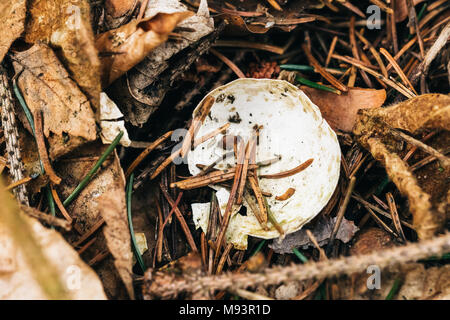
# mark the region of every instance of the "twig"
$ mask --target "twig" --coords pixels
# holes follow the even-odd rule
[[[42,221],[47,224],[51,226],[63,228],[64,230],[69,231],[71,230],[71,224],[66,220],[61,219],[48,214],[42,212],[32,207],[30,207],[25,205],[21,205],[20,208],[23,212],[32,217]]]
[[[262,272],[256,273],[247,272],[241,273],[228,273],[217,276],[209,276],[182,278],[176,281],[162,283],[157,286],[152,286],[152,294],[163,297],[173,297],[182,292],[201,292],[205,290],[228,290],[243,289],[249,287],[255,287],[259,285],[267,286],[294,281],[301,281],[314,278],[318,279],[335,276],[360,272],[367,269],[368,265],[378,265],[381,269],[391,266],[417,261],[432,256],[439,256],[450,251],[450,234],[446,234],[432,239],[371,253],[366,255],[359,255],[327,260],[315,263],[310,263],[298,265],[292,265],[285,267],[278,266],[266,269]],[[147,285],[151,284],[150,278]]]

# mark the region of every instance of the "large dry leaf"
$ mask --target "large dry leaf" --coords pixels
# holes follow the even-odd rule
[[[24,30],[24,26],[26,15],[26,0],[3,0],[0,4],[0,63],[3,59],[13,41],[21,35]]]
[[[13,208],[2,201],[2,205],[7,206],[0,209],[0,266],[0,300],[11,299],[49,299],[48,292],[42,285],[47,283],[42,273],[36,273],[36,266],[30,265],[31,261],[41,264],[46,263],[43,267],[51,273],[53,281],[57,281],[65,293],[57,298],[80,299],[106,299],[99,277],[79,257],[77,253],[63,238],[57,231],[44,228],[37,220],[19,212],[5,211]],[[6,218],[8,214],[18,215],[14,218],[14,224],[20,221],[20,225],[12,225],[13,220]],[[19,237],[15,236],[11,233],[18,230],[26,232]],[[11,201],[13,199],[6,199],[6,192],[2,196],[2,200]],[[18,242],[19,238],[23,241],[25,236],[27,241]],[[34,248],[29,248],[30,240]],[[30,255],[35,255],[32,260]]]
[[[18,83],[28,106],[33,113],[42,110],[44,122],[44,133],[49,142],[49,154],[52,159],[58,158],[85,143],[96,139],[96,129],[94,113],[88,100],[68,74],[51,49],[43,44],[37,44],[27,50],[14,55],[14,67],[17,73],[23,71],[18,78]]]
[[[96,109],[99,105],[100,91],[100,63],[94,43],[94,36],[91,25],[89,1],[85,0],[32,0],[30,3],[30,18],[26,26],[25,40],[30,43],[35,43],[38,41],[42,41],[61,50],[61,60],[67,67],[71,76],[77,83]]]
[[[340,95],[325,91],[304,86],[300,87],[310,99],[314,103],[319,107],[323,116],[333,129],[338,129],[343,131],[350,132],[354,125],[357,115],[358,109],[377,108],[382,106],[386,99],[386,91],[383,89],[379,90],[360,88],[349,88],[349,91]]]
[[[192,12],[186,11],[169,14],[160,13],[153,17],[140,20],[134,20],[127,24],[117,29],[111,30],[98,36],[96,40],[96,46],[99,52],[102,56],[101,60],[102,68],[102,83],[104,88],[141,61],[152,50],[168,39],[169,34],[180,22],[193,14]]]
[[[124,296],[120,292],[123,288],[119,285],[122,279],[129,296],[133,297],[132,276],[132,257],[130,236],[128,227],[125,197],[125,178],[118,158],[115,154],[107,159],[91,181],[67,209],[75,220],[75,227],[83,234],[90,231],[92,227],[102,219],[104,220],[106,225],[103,230],[103,234],[98,235],[96,241],[85,254],[86,259],[90,259],[100,252],[107,250],[111,253],[112,257],[107,258],[104,263],[97,264],[96,269],[104,285],[105,290],[109,297]],[[106,147],[99,142],[95,142],[78,150],[56,166],[57,173],[64,179],[58,189],[65,199],[93,166]]]

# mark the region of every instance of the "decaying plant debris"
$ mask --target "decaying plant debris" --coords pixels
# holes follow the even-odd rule
[[[208,0],[68,0],[2,0],[0,10],[0,299],[321,299],[450,299],[449,236],[450,203],[450,61],[450,6],[443,0],[340,1],[304,0],[228,1]],[[375,266],[383,271],[380,289],[368,288],[368,268]],[[367,12],[369,5],[378,5],[380,15]]]

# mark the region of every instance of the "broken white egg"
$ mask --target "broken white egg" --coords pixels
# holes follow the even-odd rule
[[[106,93],[102,92],[100,94],[100,118],[101,134],[100,134],[103,144],[111,144],[120,131],[125,132],[120,141],[120,144],[124,146],[128,146],[131,144],[131,140],[129,138],[128,133],[125,127],[125,121],[119,119],[123,118],[123,115],[115,103],[108,97]]]
[[[261,178],[259,183],[262,191],[270,193],[272,197],[267,197],[269,207],[278,222],[287,234],[297,231],[318,214],[329,201],[337,185],[339,177],[341,153],[336,134],[322,117],[318,107],[299,89],[286,81],[266,79],[239,79],[211,91],[207,96],[213,96],[215,101],[208,116],[200,127],[197,136],[202,136],[229,122],[230,126],[226,135],[239,136],[247,142],[252,135],[256,126],[262,126],[256,151],[256,163],[280,157],[279,161],[267,166],[258,167],[258,175],[274,174],[294,168],[312,158],[312,164],[301,172],[284,178],[274,179]],[[272,224],[268,223],[269,230],[263,230],[248,204],[243,200],[247,210],[245,215],[238,213],[240,206],[234,206],[226,234],[227,241],[233,244],[236,249],[246,249],[248,236],[269,239],[278,237],[279,233]],[[187,159],[190,173],[196,176],[200,171],[196,164],[209,165],[228,152],[221,143],[224,135],[217,135],[214,140],[214,144],[210,141],[204,142],[188,153]],[[206,232],[209,213],[209,204],[192,204],[194,223]],[[218,191],[216,195],[220,206],[221,213],[224,214],[230,192],[223,187],[211,186]],[[215,169],[223,169],[235,165],[235,157],[229,157],[216,165]],[[295,189],[294,195],[285,200],[275,200],[276,196],[282,195],[290,188]],[[202,103],[201,101],[194,114]]]

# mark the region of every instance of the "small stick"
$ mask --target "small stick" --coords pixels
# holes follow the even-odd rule
[[[43,130],[42,112],[40,110],[34,113],[35,127],[35,137],[37,144],[39,155],[44,167],[44,169],[49,178],[51,182],[57,185],[61,184],[61,179],[56,173],[51,166],[47,151]]]
[[[217,165],[222,161],[235,154],[233,153],[235,152],[229,152],[227,153],[226,153],[222,156],[218,158],[212,163],[209,165],[205,167],[201,168],[201,172],[198,173],[197,176],[202,176],[212,171],[216,165]],[[199,167],[198,164],[197,166]]]
[[[203,267],[206,268],[207,264],[206,260],[207,260],[206,254],[207,248],[207,242],[206,237],[204,232],[202,232],[201,235],[201,258]]]
[[[434,156],[431,156],[431,155],[417,162],[413,165],[410,166],[411,171],[415,171],[428,164],[438,159]],[[443,152],[445,155],[449,153],[450,151],[450,149],[448,149]]]
[[[265,301],[276,300],[274,299],[257,293],[251,292],[247,290],[241,289],[228,289],[229,292],[247,300],[267,300]]]
[[[298,166],[292,169],[274,174],[270,174],[262,175],[258,176],[261,178],[270,179],[278,179],[288,177],[298,173],[304,170],[311,165],[314,159],[311,158],[306,161]]]
[[[187,224],[181,212],[175,204],[175,203],[162,183],[159,183],[160,187],[161,190],[163,195],[169,203],[174,209],[175,210],[175,214],[185,234],[189,244],[193,251],[198,252],[198,250],[195,244],[194,240]]]
[[[169,131],[163,135],[150,144],[131,164],[128,168],[125,175],[127,179],[129,176],[134,170],[148,155],[151,151],[152,151],[168,138],[173,132],[174,131]]]

